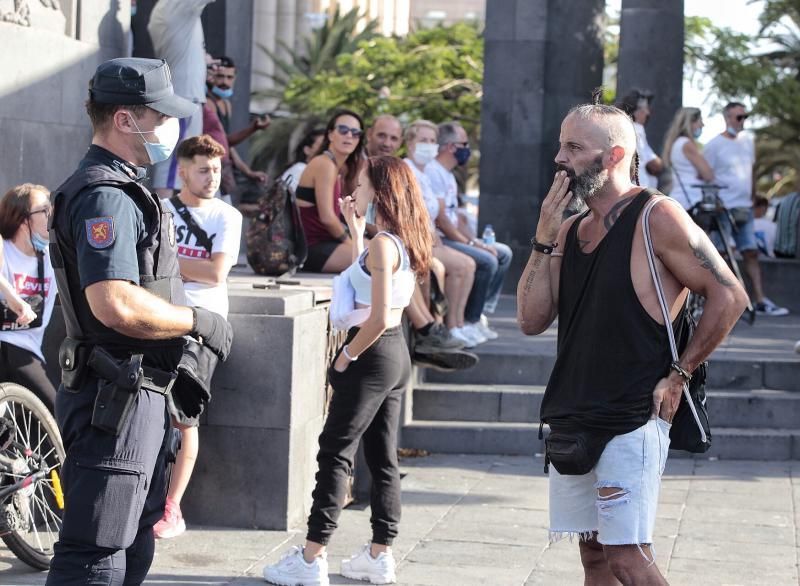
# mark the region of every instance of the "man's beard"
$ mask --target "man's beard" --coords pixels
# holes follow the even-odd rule
[[[608,180],[608,176],[604,174],[604,170],[602,162],[602,155],[598,155],[591,165],[585,169],[582,173],[576,174],[574,170],[561,164],[556,165],[558,171],[565,171],[570,180],[569,188],[573,194],[568,209],[575,211],[581,211],[585,206],[585,204],[593,199],[606,184]]]

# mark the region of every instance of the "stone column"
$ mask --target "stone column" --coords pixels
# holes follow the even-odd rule
[[[648,89],[654,92],[655,98],[652,107],[652,115],[646,127],[648,141],[654,150],[660,154],[664,135],[673,116],[682,103],[684,31],[684,0],[622,0],[621,28],[617,80],[617,95],[622,96],[634,87]]]
[[[506,292],[513,292],[530,251],[529,242],[535,231],[541,201],[551,182],[561,120],[571,106],[589,101],[592,89],[601,84],[603,63],[601,25],[604,8],[604,0],[575,0],[568,11],[544,0],[488,0],[486,10],[484,91],[482,105],[480,154],[480,230],[487,223],[493,224],[498,240],[509,244],[514,251],[515,259],[506,282]]]

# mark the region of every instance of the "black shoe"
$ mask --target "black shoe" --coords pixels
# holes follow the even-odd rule
[[[412,358],[412,362],[416,365],[422,367],[435,369],[441,371],[448,372],[472,368],[479,362],[478,356],[472,353],[461,350],[451,351],[444,352],[415,352]]]

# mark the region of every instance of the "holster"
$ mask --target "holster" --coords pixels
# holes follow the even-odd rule
[[[91,424],[95,427],[113,435],[119,435],[127,422],[137,394],[141,388],[144,377],[142,366],[143,355],[135,354],[126,360],[118,360],[100,347],[94,346],[87,362],[88,366],[98,375],[98,390],[95,400]]]
[[[67,337],[63,341],[59,349],[58,359],[62,374],[62,383],[66,389],[74,392],[79,391],[84,382],[87,368],[88,350],[88,346],[82,341]]]

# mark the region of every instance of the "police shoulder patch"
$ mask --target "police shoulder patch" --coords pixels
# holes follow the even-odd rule
[[[113,242],[115,237],[113,216],[104,216],[85,220],[87,241],[93,248],[101,249],[109,247]]]

